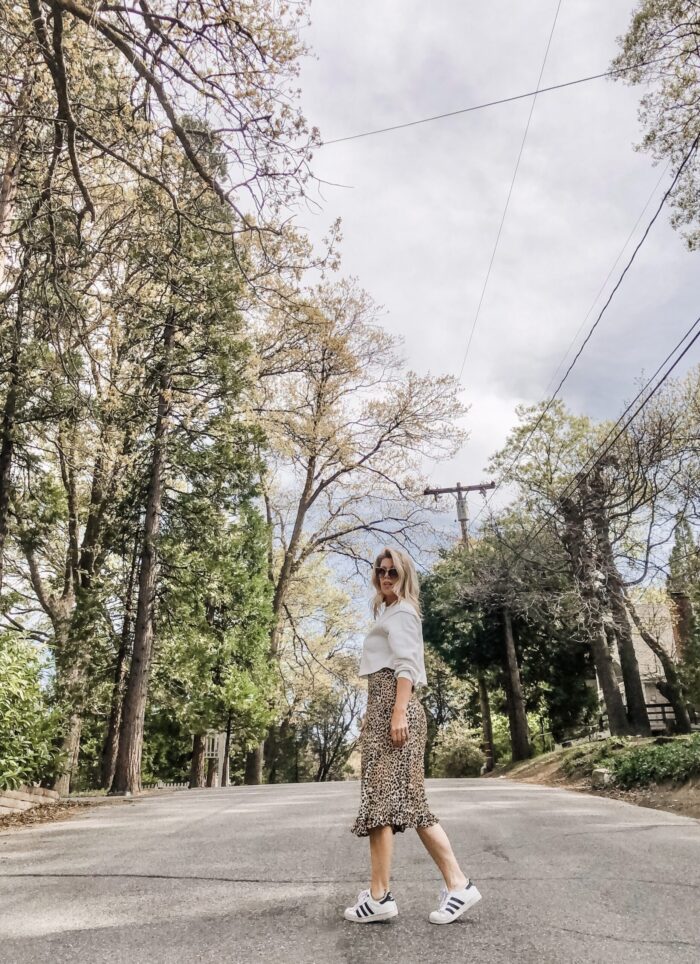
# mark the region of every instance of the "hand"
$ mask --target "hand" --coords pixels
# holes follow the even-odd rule
[[[394,747],[399,748],[403,747],[408,742],[408,725],[406,711],[395,708],[392,713],[391,722],[391,740]]]
[[[358,740],[362,738],[364,730],[365,730],[366,723],[366,719],[367,718],[363,717],[361,722],[361,726],[358,738]]]

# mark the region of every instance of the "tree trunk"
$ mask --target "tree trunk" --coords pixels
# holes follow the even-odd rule
[[[666,679],[664,688],[660,690],[669,701],[673,709],[676,723],[676,733],[690,733],[692,729],[688,708],[685,701],[682,684],[678,674],[675,662],[662,645],[644,626],[630,598],[626,595],[626,604],[634,622],[643,640],[650,648],[661,662]]]
[[[206,787],[210,788],[218,786],[218,760],[215,758],[210,758],[207,763],[206,783]]]
[[[9,363],[9,379],[3,412],[0,448],[0,590],[2,589],[4,570],[4,549],[8,528],[12,464],[13,460],[16,415],[20,378],[20,358],[22,334],[22,319],[23,315],[22,288],[20,288],[13,332],[12,352]]]
[[[262,745],[263,749],[263,759],[268,768],[267,780],[268,784],[273,784],[277,782],[278,761],[281,731],[281,725],[274,723],[268,728],[268,733]]]
[[[586,542],[584,527],[585,517],[580,503],[565,495],[558,502],[565,521],[565,529],[562,539],[571,560],[573,574],[583,603],[592,653],[599,685],[602,691],[611,735],[630,735],[630,728],[614,670],[612,656],[605,636],[597,575],[589,546]]]
[[[204,756],[205,748],[205,734],[195,734],[193,737],[193,747],[189,783],[189,788],[196,788],[203,787],[205,778],[204,774],[205,760]]]
[[[247,785],[258,785],[262,784],[262,772],[265,744],[263,740],[257,747],[247,753],[245,766],[244,783]]]
[[[494,763],[493,736],[490,703],[488,689],[483,674],[478,674],[478,686],[482,723],[482,729],[486,760],[486,772],[493,772]]]
[[[52,788],[61,794],[66,796],[70,791],[71,783],[78,764],[83,720],[82,716],[84,679],[84,669],[71,650],[69,613],[71,601],[66,601],[65,605],[54,605],[51,611],[52,624],[54,633],[54,646],[56,665],[56,691],[64,722],[60,747],[61,758],[60,769],[55,772]]]
[[[602,619],[598,611],[593,611],[589,617],[590,644],[599,685],[602,691],[611,735],[630,735],[630,726],[625,710],[614,668],[612,654],[605,635]]]
[[[230,712],[227,718],[225,742],[223,765],[222,764],[221,786],[226,788],[229,784],[230,754],[232,719],[232,715]]]
[[[502,611],[507,682],[507,694],[509,698],[511,712],[509,716],[511,728],[512,761],[528,759],[531,754],[529,740],[528,727],[516,650],[513,636],[511,615],[508,607],[504,606]]]
[[[135,542],[125,599],[125,607],[112,691],[109,722],[101,759],[101,775],[100,786],[109,792],[113,781],[118,751],[119,730],[121,721],[124,689],[128,663],[128,656],[130,648],[133,610],[133,594],[137,560],[137,542]]]
[[[671,591],[667,592],[671,600],[670,605],[674,642],[678,661],[682,663],[685,659],[692,637],[693,615],[693,606],[686,591]]]
[[[305,518],[310,506],[316,471],[316,457],[311,457],[308,462],[304,486],[299,498],[294,525],[275,586],[273,600],[273,621],[270,637],[269,655],[272,659],[277,657],[284,623],[283,609],[290,581],[298,561],[297,554],[301,540]],[[246,758],[245,775],[244,782],[253,785],[262,783],[263,764],[265,756],[265,739],[256,748],[248,752]],[[276,770],[276,761],[272,758],[277,752],[276,745],[272,754],[268,753],[268,759],[271,769]],[[268,730],[267,739],[275,740],[274,722]],[[269,501],[266,501],[268,522],[272,521]]]
[[[2,590],[4,571],[4,547],[8,529],[9,507],[9,495],[14,442],[14,430],[19,382],[19,365],[22,335],[23,301],[24,280],[20,280],[13,336],[12,351],[9,364],[9,379],[2,422],[2,440],[0,444],[0,590]],[[21,90],[14,119],[9,132],[8,144],[9,148],[0,183],[0,237],[6,238],[10,226],[16,189],[22,165],[24,150],[23,136],[26,119],[24,112],[29,102],[31,91],[31,74],[27,70],[23,77]],[[4,283],[6,253],[7,247],[4,243],[0,247],[0,284]],[[24,263],[21,271],[24,278]]]
[[[596,538],[596,543],[601,567],[606,577],[606,586],[611,610],[625,693],[626,711],[631,730],[635,735],[649,736],[651,731],[646,705],[646,700],[634,646],[631,628],[624,600],[624,585],[615,562],[605,499],[605,484],[599,467],[589,481],[589,507]]]
[[[162,488],[168,424],[171,407],[171,355],[174,336],[174,316],[170,311],[164,327],[163,340],[163,357],[159,382],[158,406],[147,498],[144,537],[140,563],[139,586],[132,658],[125,693],[120,730],[119,747],[112,792],[131,794],[141,790],[141,763],[145,713],[154,634],[153,616],[162,503]]]
[[[79,755],[82,726],[82,715],[77,711],[70,714],[67,729],[60,748],[65,760],[61,770],[57,775],[53,783],[53,789],[63,796],[67,796],[71,788],[71,782],[76,771]]]

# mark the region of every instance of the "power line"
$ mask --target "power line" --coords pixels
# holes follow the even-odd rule
[[[510,203],[529,130],[540,86],[547,60],[562,1],[558,0],[537,82],[537,89],[532,99],[528,117],[517,158],[513,174],[488,267],[472,325],[458,377],[461,380],[464,369],[485,296]]]
[[[660,388],[672,372],[700,337],[700,328],[675,360],[617,433],[606,447],[607,441],[632,407],[645,392],[656,376],[700,324],[700,315],[676,344],[611,428],[601,443],[597,446],[576,475],[557,496],[557,502],[565,497],[572,487],[576,488],[582,484],[609,451],[622,434]],[[543,530],[547,523],[547,518],[539,526],[530,530],[524,541],[524,545],[530,545],[535,537]],[[521,553],[516,555],[515,563],[525,557]],[[547,517],[554,517],[554,513],[547,512]],[[590,468],[586,468],[591,460],[594,460]]]
[[[600,322],[642,246],[659,215],[666,201],[674,189],[682,172],[697,148],[700,138],[698,134],[677,170],[671,184],[664,194],[654,214],[648,224],[640,240],[636,246],[616,283],[576,354],[559,383],[556,390],[549,400],[532,428],[507,467],[488,501],[491,502],[496,492],[506,479],[512,467],[516,464],[525,448],[554,402],[568,377]],[[487,506],[485,504],[474,519],[474,524]]]
[[[482,103],[468,107],[382,128],[322,141],[318,146],[322,147],[408,128],[432,122],[513,102],[546,93],[578,85],[606,77],[614,76],[656,64],[665,62],[670,58],[661,58],[642,62],[626,67],[617,68],[532,91]]]
[[[654,186],[638,217],[594,298],[579,327],[575,333],[566,349],[545,390],[545,395],[549,394],[549,389],[557,374],[567,357],[590,315],[608,283],[615,269],[636,231],[640,223],[669,168],[671,162],[669,161]]]

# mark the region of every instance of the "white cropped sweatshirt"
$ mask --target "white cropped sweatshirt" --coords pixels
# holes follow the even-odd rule
[[[411,679],[414,689],[427,685],[427,680],[424,662],[424,647],[421,620],[412,604],[403,599],[383,609],[372,626],[364,641],[359,670],[359,676],[366,676],[384,667],[394,669],[394,678],[405,677]]]

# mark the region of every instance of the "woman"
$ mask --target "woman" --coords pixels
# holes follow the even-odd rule
[[[370,838],[371,886],[359,893],[357,903],[345,910],[344,917],[355,922],[371,922],[395,917],[399,912],[389,886],[394,834],[413,826],[445,879],[439,898],[439,907],[430,914],[431,923],[451,923],[482,897],[476,887],[461,871],[446,834],[428,805],[424,785],[424,755],[427,731],[426,715],[415,689],[426,685],[418,580],[412,561],[402,550],[384,548],[377,558],[372,571],[374,625],[365,640],[358,675],[368,677],[368,705],[360,736],[362,741],[360,809],[350,832]]]

